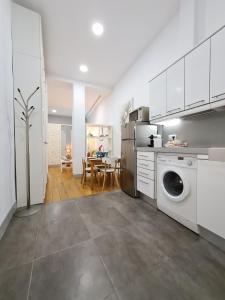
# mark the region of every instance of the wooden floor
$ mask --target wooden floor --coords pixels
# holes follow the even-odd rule
[[[64,168],[62,174],[59,167],[49,167],[48,174],[48,181],[46,189],[45,203],[49,203],[57,201],[65,200],[94,194],[109,191],[113,191],[119,188],[111,185],[110,180],[106,183],[105,189],[102,191],[102,186],[97,184],[97,181],[94,185],[94,189],[91,191],[90,184],[90,180],[88,177],[86,185],[83,188],[80,182],[80,178],[75,178],[72,174],[71,168]]]

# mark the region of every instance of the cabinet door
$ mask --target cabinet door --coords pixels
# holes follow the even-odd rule
[[[14,51],[16,51],[33,56],[40,58],[41,54],[41,47],[40,24],[40,16],[36,13],[21,6],[13,3],[12,8],[12,29],[13,47]]]
[[[210,40],[208,40],[195,49],[185,57],[185,109],[190,109],[202,105],[209,103],[209,91],[210,57]]]
[[[42,103],[41,88],[30,100],[29,105],[36,107],[30,119],[32,126],[30,129],[30,167],[31,189],[31,203],[34,204],[41,203],[43,200],[43,149],[43,139],[42,126],[43,122],[42,117]],[[17,89],[20,88],[23,95],[26,99],[34,91],[37,86],[40,86],[41,70],[40,63],[40,59],[19,53],[14,53],[13,61],[14,83],[14,89],[15,97],[20,98]],[[17,183],[17,203],[18,207],[25,206],[26,204],[26,175],[25,171],[26,159],[25,143],[26,139],[25,132],[25,127],[23,122],[20,118],[22,114],[22,111],[19,105],[15,102],[15,119],[16,155]]]
[[[225,99],[225,29],[223,29],[211,38],[211,90],[210,101],[212,102]]]
[[[156,78],[150,82],[150,120],[156,119],[162,117],[166,115],[166,73],[164,72]]]
[[[167,95],[166,100],[167,106],[166,104],[167,111],[166,109],[167,114],[171,114],[184,110],[184,59],[182,59],[179,61],[170,68],[167,71]]]
[[[225,197],[224,199],[225,191],[224,179],[225,177],[225,162],[209,161],[200,160],[198,163],[198,176],[197,215],[197,220],[198,224],[218,235],[223,238],[225,238],[225,220],[224,216],[225,208]]]

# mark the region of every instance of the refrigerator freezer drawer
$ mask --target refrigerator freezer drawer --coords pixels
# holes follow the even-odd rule
[[[145,169],[138,167],[137,168],[137,175],[150,179],[154,181],[155,176],[155,172],[151,170]]]
[[[154,199],[154,188],[155,184],[153,180],[145,178],[142,177],[138,175],[137,178],[137,190],[144,194],[145,195],[153,199]]]
[[[137,157],[138,159],[147,160],[154,161],[155,159],[155,153],[153,152],[142,152],[138,151],[137,153]]]
[[[140,159],[137,159],[137,167],[138,167],[154,171],[155,167],[154,168],[155,163],[153,161],[149,161]]]

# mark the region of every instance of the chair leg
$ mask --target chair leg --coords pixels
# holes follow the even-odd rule
[[[81,181],[81,185],[83,181],[84,173],[82,173],[81,179],[80,183]]]
[[[103,183],[102,190],[104,190],[106,179],[106,174],[104,172]]]
[[[83,176],[82,182],[82,186],[84,189],[84,185],[86,181],[86,171]]]
[[[120,187],[118,179],[116,172],[114,172],[114,176],[115,178],[116,184],[118,187],[119,188]]]

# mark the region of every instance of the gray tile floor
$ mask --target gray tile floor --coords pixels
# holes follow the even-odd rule
[[[28,299],[33,300],[76,300],[160,300],[205,299],[220,300],[225,299],[225,254],[221,251],[151,206],[141,200],[131,198],[120,191],[117,191],[43,206],[39,214],[25,219],[13,219],[6,233],[0,242],[0,300]]]

